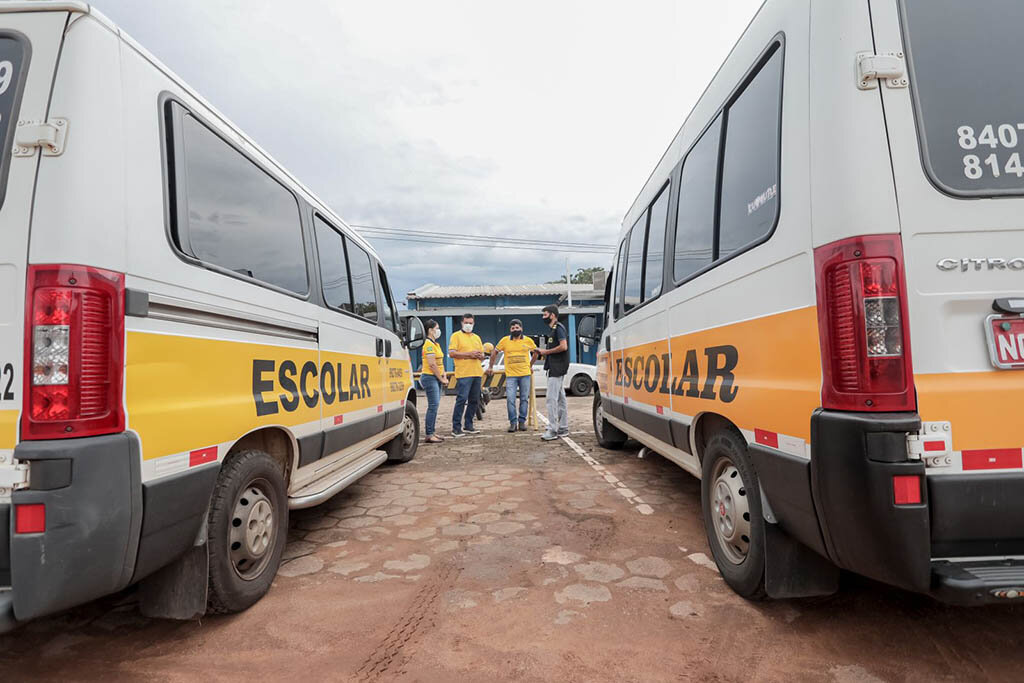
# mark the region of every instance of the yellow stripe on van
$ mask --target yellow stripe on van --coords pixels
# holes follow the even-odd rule
[[[234,440],[257,427],[272,425],[294,426],[315,421],[328,417],[383,404],[388,401],[382,361],[374,356],[332,353],[319,354],[317,349],[266,345],[129,331],[126,336],[126,402],[129,426],[140,435],[145,460]]]
[[[722,414],[741,428],[770,430],[809,441],[811,414],[821,403],[821,366],[817,314],[814,306],[670,338],[611,353],[604,393],[694,416],[707,412]],[[719,377],[709,382],[716,369]]]
[[[13,410],[0,411],[0,449],[13,449],[17,444],[17,436],[19,415],[19,411]]]

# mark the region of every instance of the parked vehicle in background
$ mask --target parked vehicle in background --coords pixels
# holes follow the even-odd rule
[[[418,421],[407,348],[421,344],[423,327],[414,320],[403,334],[384,268],[371,247],[264,151],[145,51],[83,2],[40,1],[0,3],[0,190],[0,279],[7,303],[0,314],[0,631],[140,582],[141,609],[149,615],[177,617],[244,610],[268,591],[279,565],[288,530],[288,511],[321,503],[386,460],[406,462],[417,453]]]
[[[1024,393],[1024,173],[1022,164],[1024,93],[1018,86],[1018,27],[1024,23],[1024,4],[1007,0],[965,3],[948,0],[767,0],[686,120],[625,217],[614,277],[605,302],[612,322],[599,335],[592,317],[581,324],[581,335],[600,345],[593,423],[601,445],[615,448],[631,436],[702,479],[702,506],[708,540],[723,578],[737,592],[751,599],[825,594],[836,590],[839,567],[957,604],[1004,602],[1024,597],[1024,433],[1018,424]]]
[[[577,363],[571,363],[565,378],[565,387],[567,392],[579,396],[588,395],[593,389],[597,374],[597,367],[593,365]],[[545,362],[541,359],[532,365],[532,371],[534,388],[537,395],[542,396],[546,393],[547,376],[543,366]],[[501,383],[490,387],[492,397],[504,397],[505,393],[504,385]],[[504,373],[503,353],[498,354],[494,367],[495,373]],[[487,361],[484,361],[484,367],[487,368]]]

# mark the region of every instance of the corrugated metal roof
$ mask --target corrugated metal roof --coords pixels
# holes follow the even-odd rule
[[[408,293],[409,299],[469,298],[478,297],[509,296],[537,296],[548,295],[555,296],[567,294],[566,284],[554,284],[516,285],[504,285],[446,286],[434,284],[425,284]],[[596,292],[603,296],[603,291],[595,290],[591,284],[573,284],[572,289],[574,295]]]

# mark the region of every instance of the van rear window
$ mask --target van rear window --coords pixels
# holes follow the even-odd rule
[[[12,36],[0,36],[0,146],[0,202],[1,206],[5,194],[11,153],[14,143],[15,126],[11,124],[17,116],[19,102],[23,84],[23,76],[27,63],[26,47],[24,41]]]
[[[932,180],[940,189],[957,196],[1024,195],[1024,90],[1021,86],[1019,62],[1021,28],[1024,24],[1024,1],[1010,0],[903,0],[903,23],[923,161]]]

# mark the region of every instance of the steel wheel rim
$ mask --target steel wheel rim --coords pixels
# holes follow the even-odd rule
[[[603,404],[598,401],[595,413],[595,431],[599,439],[603,439],[603,424],[604,420],[603,413]]]
[[[248,581],[258,578],[269,563],[276,540],[277,532],[275,511],[269,482],[262,478],[253,480],[238,493],[233,510],[230,531],[230,557],[232,568],[241,579]]]
[[[730,564],[738,565],[744,563],[749,550],[751,529],[749,508],[745,485],[739,472],[731,460],[722,457],[716,464],[712,478],[712,508],[709,512],[719,545]]]
[[[403,421],[403,446],[405,450],[411,449],[414,444],[416,437],[416,431],[412,419],[406,414]]]

